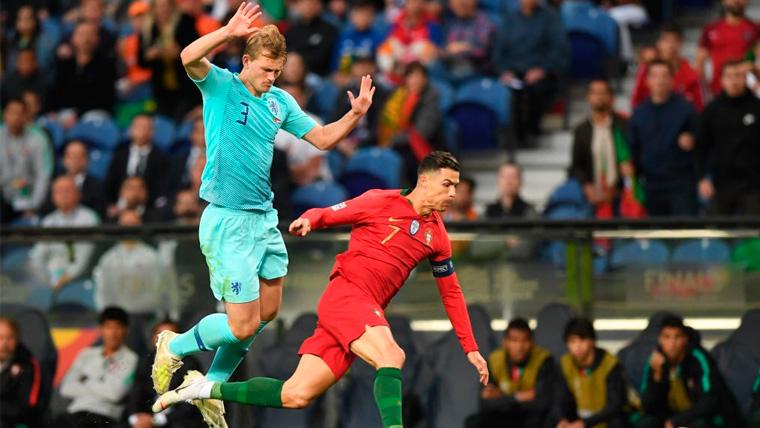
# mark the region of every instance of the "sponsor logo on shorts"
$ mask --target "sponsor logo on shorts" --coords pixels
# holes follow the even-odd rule
[[[420,225],[418,221],[417,220],[413,220],[410,225],[410,233],[412,236],[416,234],[419,230],[420,229]]]
[[[237,281],[233,281],[232,283],[231,281],[231,288],[232,290],[235,295],[239,295],[241,290],[242,286],[241,282]]]
[[[330,207],[333,211],[337,211],[341,209],[346,208],[346,204],[345,202],[341,202]]]

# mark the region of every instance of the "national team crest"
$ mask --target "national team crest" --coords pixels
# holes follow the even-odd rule
[[[431,244],[433,237],[432,231],[428,230],[425,233],[425,241],[428,246]]]
[[[413,220],[410,225],[410,233],[412,236],[416,234],[419,230],[420,226],[419,222],[417,220]]]
[[[279,116],[279,106],[276,101],[275,99],[270,98],[268,101],[268,107],[271,113],[275,116]]]

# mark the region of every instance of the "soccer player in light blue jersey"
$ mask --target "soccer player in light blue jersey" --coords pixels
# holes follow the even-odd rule
[[[244,2],[226,26],[196,40],[181,52],[181,58],[188,75],[201,91],[203,99],[203,116],[207,146],[207,162],[202,175],[200,197],[209,202],[202,216],[199,228],[199,242],[210,270],[210,283],[214,297],[224,303],[227,312],[208,315],[189,331],[178,335],[167,331],[159,335],[152,373],[154,387],[158,393],[166,392],[174,372],[181,366],[182,357],[201,351],[217,350],[206,377],[212,381],[226,381],[238,366],[256,336],[279,311],[284,278],[287,272],[288,256],[279,230],[277,214],[272,205],[270,174],[275,134],[281,128],[323,150],[328,150],[340,141],[354,128],[370,107],[375,90],[370,76],[363,77],[358,97],[348,92],[352,109],[336,122],[320,126],[301,110],[293,97],[272,85],[284,67],[286,55],[285,39],[273,24],[257,29],[253,23],[261,14],[259,6]],[[247,43],[242,59],[243,69],[238,75],[211,64],[205,56],[223,44],[237,38],[245,38]],[[194,401],[211,427],[225,427],[223,403],[219,400]]]

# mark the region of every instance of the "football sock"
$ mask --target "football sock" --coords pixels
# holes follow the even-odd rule
[[[390,367],[386,368],[380,368],[377,370],[374,384],[374,396],[381,418],[384,428],[398,427],[402,427],[402,377],[401,370],[397,368]]]
[[[227,315],[222,313],[215,313],[207,316],[202,319],[191,329],[175,337],[169,344],[169,350],[174,354],[181,357],[202,351],[214,350],[224,345],[236,344],[240,342],[234,335],[229,327]]]
[[[243,382],[234,382],[214,383],[211,392],[211,398],[251,405],[263,407],[271,407],[278,408],[282,407],[281,393],[284,381],[263,377],[255,377]]]
[[[227,382],[244,358],[254,340],[264,328],[269,321],[262,320],[255,334],[247,340],[231,344],[226,344],[218,347],[211,365],[206,375],[207,379],[214,382]]]

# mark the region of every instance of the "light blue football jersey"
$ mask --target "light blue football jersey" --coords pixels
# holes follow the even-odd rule
[[[272,162],[275,134],[281,128],[301,138],[317,125],[313,119],[303,112],[293,97],[281,89],[273,87],[259,98],[249,92],[236,74],[213,65],[204,80],[193,80],[203,95],[203,117],[205,128],[207,162],[203,171],[200,197],[211,203],[232,209],[251,210],[267,210],[272,208],[273,193],[271,189],[270,170]]]

